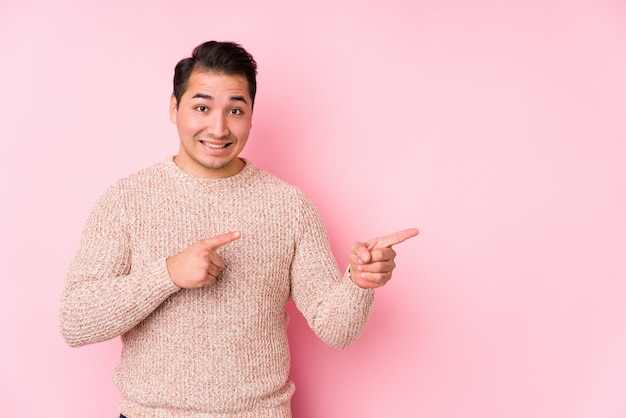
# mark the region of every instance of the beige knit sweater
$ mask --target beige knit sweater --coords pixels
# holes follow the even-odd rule
[[[290,361],[286,334],[287,318],[284,305],[292,297],[314,331],[325,343],[338,348],[346,347],[357,339],[367,320],[374,292],[356,287],[347,276],[342,278],[330,249],[324,226],[315,208],[299,190],[246,162],[245,168],[235,176],[222,179],[196,178],[183,171],[170,159],[119,181],[108,189],[95,206],[87,221],[79,248],[70,267],[61,303],[60,323],[63,336],[70,346],[79,346],[122,336],[123,346],[121,361],[113,376],[122,396],[120,411],[129,418],[228,417],[291,417],[289,402],[295,387],[288,379]],[[235,230],[241,231],[241,238],[219,249],[226,265],[213,286],[191,290],[178,288],[169,277],[165,260],[198,240]]]

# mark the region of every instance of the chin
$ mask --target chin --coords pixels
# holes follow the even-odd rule
[[[217,170],[226,168],[232,166],[236,163],[237,157],[230,159],[215,159],[200,161],[200,163],[204,168],[209,169]]]

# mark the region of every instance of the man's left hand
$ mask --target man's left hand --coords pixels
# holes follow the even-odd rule
[[[396,265],[394,261],[396,253],[391,247],[417,235],[419,232],[416,228],[411,228],[373,239],[366,242],[356,242],[352,244],[350,256],[350,262],[351,278],[354,283],[360,287],[365,288],[377,288],[386,284],[391,278],[392,272]]]

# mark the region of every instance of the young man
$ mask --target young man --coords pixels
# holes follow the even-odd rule
[[[180,151],[176,156],[114,183],[100,198],[87,220],[80,246],[70,266],[61,305],[60,326],[68,345],[79,346],[122,336],[123,348],[120,364],[113,377],[122,395],[120,411],[126,418],[229,417],[291,417],[290,401],[295,386],[288,380],[289,362],[285,305],[291,296],[315,333],[327,344],[342,349],[356,340],[365,325],[373,299],[373,289],[383,285],[391,278],[395,254],[391,246],[418,234],[415,228],[351,246],[349,270],[342,277],[331,252],[323,223],[310,201],[299,190],[238,157],[250,133],[256,86],[256,62],[241,46],[231,43],[208,42],[196,47],[191,57],[177,63],[169,114],[180,135]]]

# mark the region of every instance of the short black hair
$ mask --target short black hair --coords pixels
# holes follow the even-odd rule
[[[240,75],[246,78],[248,85],[248,89],[252,102],[253,108],[256,92],[256,83],[257,65],[253,57],[239,44],[232,42],[228,42],[208,41],[197,46],[193,51],[191,57],[183,59],[176,64],[173,82],[173,94],[177,101],[177,107],[180,102],[182,96],[185,92],[187,88],[189,78],[194,71],[201,71],[214,72],[218,74],[235,75]]]

